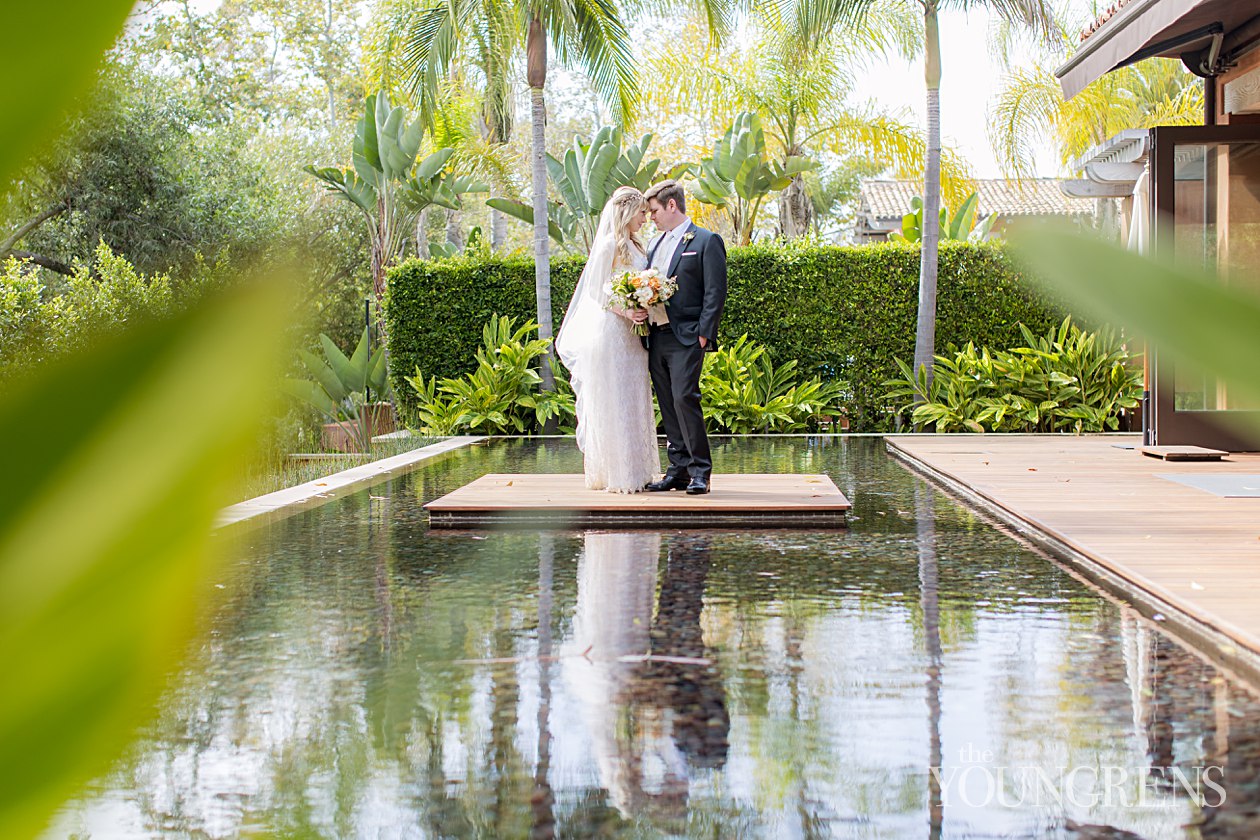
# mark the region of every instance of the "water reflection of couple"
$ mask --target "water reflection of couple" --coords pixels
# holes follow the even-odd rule
[[[680,536],[667,540],[667,558],[657,591],[662,539],[660,533],[587,533],[578,571],[578,599],[566,670],[576,695],[581,698],[600,781],[623,816],[646,814],[671,822],[684,822],[690,781],[700,771],[719,768],[725,763],[729,722],[721,678],[704,645],[700,623],[704,585],[710,563],[707,542],[704,537]]]

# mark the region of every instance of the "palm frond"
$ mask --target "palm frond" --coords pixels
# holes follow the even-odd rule
[[[1062,104],[1062,94],[1053,76],[1043,71],[1022,68],[1009,75],[991,110],[988,130],[990,142],[1000,167],[1009,176],[1018,178],[1031,176],[1035,169],[1034,149],[1037,141],[1056,121],[1056,116]]]
[[[1202,84],[1174,59],[1151,59],[1113,71],[1089,85],[1068,102],[1064,100],[1057,81],[1048,69],[1024,68],[1009,74],[990,115],[990,141],[1002,170],[1018,178],[1031,174],[1033,166],[1032,149],[1048,136],[1056,140],[1064,164],[1122,130],[1166,124],[1196,124],[1202,121]]]
[[[577,64],[583,68],[595,89],[608,105],[618,125],[625,126],[633,120],[639,103],[640,95],[634,57],[631,50],[631,39],[617,7],[611,0],[557,0],[544,7],[544,20],[553,39],[557,55],[561,62],[571,65]]]
[[[1058,42],[1061,31],[1058,11],[1050,0],[938,0],[937,5],[941,9],[951,7],[967,10],[975,8],[985,8],[1000,18],[1015,24],[1045,44],[1053,44]]]

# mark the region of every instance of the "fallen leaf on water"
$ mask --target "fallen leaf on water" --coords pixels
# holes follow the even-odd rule
[[[1028,471],[1037,471],[1037,468],[1028,468]]]
[[[514,482],[509,480],[505,486],[512,486]]]

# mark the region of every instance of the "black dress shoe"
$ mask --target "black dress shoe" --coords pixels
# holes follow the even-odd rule
[[[710,492],[710,487],[708,481],[704,478],[692,477],[686,487],[686,494],[693,495],[706,494]]]
[[[689,486],[685,476],[671,476],[667,474],[661,480],[647,484],[643,489],[652,492],[657,492],[675,490],[684,490]]]

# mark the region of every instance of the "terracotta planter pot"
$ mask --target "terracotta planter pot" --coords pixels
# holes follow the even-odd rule
[[[323,424],[321,428],[322,445],[325,449],[348,453],[361,451],[356,442],[357,432],[356,424],[348,421]]]
[[[388,402],[374,402],[361,407],[361,416],[366,416],[371,436],[391,433],[396,430],[396,416],[393,404]]]

